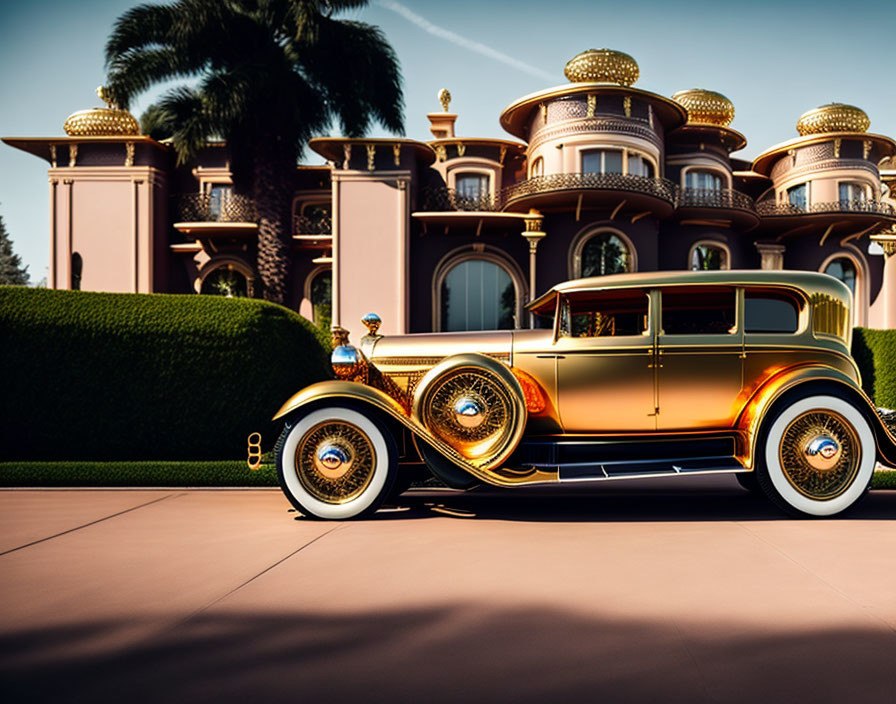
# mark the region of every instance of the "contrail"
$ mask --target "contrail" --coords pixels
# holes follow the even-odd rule
[[[473,41],[434,24],[402,4],[393,0],[375,0],[375,4],[379,5],[400,15],[426,32],[469,50],[483,55],[534,76],[549,81],[556,82],[557,77],[543,70],[507,55],[479,42]]]

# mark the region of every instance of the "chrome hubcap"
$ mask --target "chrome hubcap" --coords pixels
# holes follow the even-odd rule
[[[328,438],[321,442],[317,447],[315,453],[315,467],[324,476],[330,479],[340,478],[350,471],[353,458],[350,448],[336,440]]]
[[[806,461],[812,468],[822,471],[829,470],[836,466],[840,458],[842,450],[840,444],[833,438],[828,435],[821,434],[809,439],[804,449]]]
[[[461,397],[454,403],[454,411],[455,419],[460,426],[467,428],[476,428],[483,423],[485,415],[481,402],[469,397]]]

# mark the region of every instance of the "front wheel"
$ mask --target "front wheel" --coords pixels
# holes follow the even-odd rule
[[[392,436],[379,420],[351,407],[333,406],[314,410],[285,427],[278,446],[277,467],[281,488],[292,504],[304,515],[318,519],[339,520],[362,517],[374,512],[391,490],[395,480],[397,464],[397,451]]]
[[[778,506],[793,514],[815,516],[831,516],[846,510],[863,496],[871,480],[876,460],[876,444],[872,429],[860,410],[843,398],[827,395],[813,395],[796,400],[779,412],[762,435],[757,450],[757,479],[762,490]]]

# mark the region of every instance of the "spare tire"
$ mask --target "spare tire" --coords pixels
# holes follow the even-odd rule
[[[430,370],[417,385],[412,406],[412,418],[421,425],[442,445],[452,449],[463,462],[484,469],[499,466],[515,449],[524,431],[527,415],[522,387],[508,367],[495,359],[479,354],[462,354],[447,358]]]

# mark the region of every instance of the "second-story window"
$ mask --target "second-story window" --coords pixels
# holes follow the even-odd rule
[[[544,175],[544,161],[542,157],[537,157],[532,163],[530,174],[530,178],[539,177]]]
[[[653,178],[654,174],[653,164],[646,158],[639,154],[629,153],[628,158],[628,174],[649,178]]]
[[[791,205],[803,209],[807,208],[808,202],[808,189],[807,184],[804,183],[787,189],[787,202]]]
[[[455,191],[457,195],[464,198],[477,199],[488,197],[489,193],[489,179],[488,175],[482,174],[468,174],[458,174],[455,179]]]
[[[722,177],[717,173],[712,171],[702,170],[689,170],[685,176],[685,186],[690,189],[711,190],[720,191],[722,187]]]
[[[865,185],[857,182],[841,182],[839,185],[839,199],[841,203],[862,202],[866,201],[867,193]]]
[[[213,220],[228,220],[228,202],[232,193],[232,186],[223,184],[211,184],[209,188],[209,212]]]
[[[605,173],[623,174],[623,165],[622,152],[618,150],[590,150],[582,152],[582,173]]]

